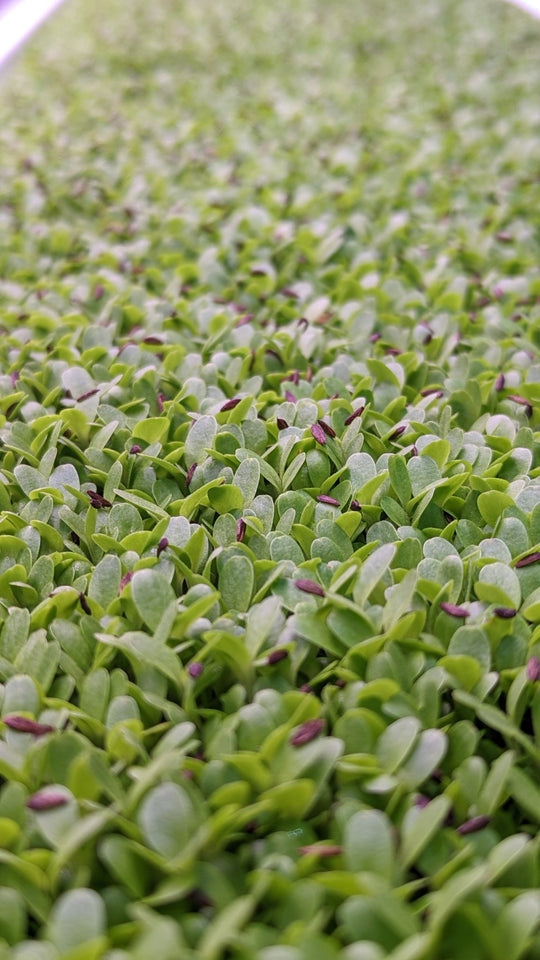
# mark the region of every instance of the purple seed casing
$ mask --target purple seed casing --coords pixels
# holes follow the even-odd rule
[[[2,718],[2,722],[9,728],[18,732],[27,733],[37,737],[50,733],[55,732],[56,728],[50,724],[46,724],[18,715],[9,715]]]
[[[288,658],[289,654],[288,650],[282,649],[277,649],[272,651],[268,654],[267,661],[267,665],[273,665],[278,663],[283,660]]]
[[[90,490],[86,492],[90,499],[90,505],[96,509],[104,508],[108,508],[112,506],[111,502],[102,495],[96,491]]]
[[[245,536],[246,530],[246,523],[244,519],[240,518],[237,522],[236,527],[236,542],[243,542]]]
[[[526,673],[527,679],[531,682],[536,682],[540,680],[540,658],[533,656],[528,660],[526,669]]]
[[[313,854],[322,857],[330,857],[340,855],[343,851],[342,846],[337,844],[320,844],[314,843],[299,848],[299,852],[303,855]]]
[[[530,565],[539,561],[540,561],[540,551],[536,551],[524,557],[523,557],[515,563],[515,568],[522,568]]]
[[[308,579],[299,579],[295,580],[295,587],[303,592],[309,593],[317,596],[324,597],[325,595],[324,589],[317,583]]]
[[[326,435],[324,430],[319,423],[315,423],[310,427],[312,435],[317,442],[322,445],[326,445]]]
[[[69,802],[69,798],[64,794],[48,788],[44,788],[30,796],[25,803],[27,808],[36,812],[49,810],[64,806]]]
[[[312,719],[303,723],[292,736],[289,741],[292,746],[300,746],[309,742],[317,737],[322,731],[325,725],[325,721],[322,719]]]
[[[440,608],[450,616],[457,618],[465,618],[470,615],[469,611],[465,608],[459,606],[445,601],[440,603]]]
[[[459,826],[457,828],[456,832],[462,836],[477,832],[485,828],[491,821],[491,817],[484,815],[479,815],[468,820]]]
[[[220,408],[220,412],[225,412],[233,409],[241,402],[241,398],[236,397],[226,401]]]
[[[345,418],[344,423],[345,427],[349,425],[356,419],[362,415],[365,409],[365,405],[361,405]]]
[[[157,557],[159,558],[161,554],[168,548],[169,542],[167,537],[162,537],[159,542],[157,548]]]
[[[336,436],[336,431],[328,424],[324,420],[320,419],[317,422],[320,427],[322,428],[326,435],[332,438]]]
[[[79,595],[79,600],[81,607],[85,614],[90,615],[91,613],[91,609],[88,603],[88,601],[84,593],[80,592]]]
[[[198,465],[195,461],[190,466],[187,471],[185,481],[187,489],[190,485],[190,484]]]

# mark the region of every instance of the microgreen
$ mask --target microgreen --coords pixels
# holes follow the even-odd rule
[[[0,960],[307,960],[539,960],[540,516],[538,190],[536,155],[537,26],[518,11],[490,0],[392,4],[348,0],[238,3],[83,3],[72,0],[4,76],[0,95],[2,174],[0,279]]]

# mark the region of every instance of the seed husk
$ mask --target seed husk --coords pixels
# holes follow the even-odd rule
[[[278,663],[287,658],[288,658],[289,654],[288,650],[282,649],[277,649],[270,652],[267,658],[267,664],[272,665]]]
[[[162,537],[158,543],[157,552],[158,559],[162,552],[168,548],[169,542],[167,537]]]
[[[336,431],[327,423],[324,420],[320,419],[317,422],[323,430],[327,436],[332,437],[332,438],[336,436]]]
[[[470,615],[469,611],[465,608],[459,606],[445,601],[440,604],[441,609],[449,615],[453,617],[460,618],[465,618]]]
[[[236,527],[236,542],[243,542],[245,536],[246,530],[246,524],[244,519],[240,518],[237,522]]]
[[[325,432],[318,422],[311,426],[311,431],[312,435],[317,442],[322,445],[326,445],[326,436]]]
[[[299,746],[309,742],[317,737],[322,731],[325,725],[325,721],[322,719],[311,719],[302,724],[291,738],[289,742],[294,746]]]
[[[220,412],[225,412],[233,409],[241,402],[241,398],[236,397],[226,401],[220,408]]]
[[[456,832],[463,836],[482,830],[491,822],[491,817],[484,815],[479,815],[468,820],[459,826],[457,828]]]
[[[297,579],[295,582],[295,586],[301,591],[322,597],[325,595],[324,589],[317,583],[311,580],[307,579]]]
[[[314,843],[299,848],[299,852],[303,855],[313,854],[322,857],[328,857],[340,855],[343,851],[342,846],[337,844],[320,844]]]
[[[35,793],[26,800],[26,808],[36,811],[44,811],[58,808],[66,805],[70,799],[60,792],[46,788]]]
[[[354,420],[362,415],[365,409],[365,405],[361,405],[345,418],[344,425],[347,426],[351,424]]]
[[[91,614],[91,609],[88,603],[88,601],[84,593],[80,592],[79,595],[79,600],[81,607],[86,614],[89,615]]]
[[[42,736],[48,733],[55,732],[55,727],[50,724],[43,723],[18,715],[9,715],[1,719],[3,723],[9,728],[18,732],[27,733],[31,734],[37,737]]]
[[[524,557],[523,557],[515,563],[515,568],[520,568],[528,566],[539,561],[540,561],[540,551],[536,551]]]
[[[189,487],[192,479],[196,469],[197,469],[198,464],[195,462],[191,464],[191,465],[187,471],[185,480],[187,489]]]
[[[528,660],[526,671],[527,679],[532,682],[540,681],[540,658],[533,656]]]
[[[123,590],[132,579],[133,577],[133,571],[127,571],[122,577],[120,581],[119,590],[120,594]]]
[[[112,506],[111,502],[102,495],[96,491],[89,490],[87,493],[90,499],[90,505],[96,509],[104,508],[108,508]]]

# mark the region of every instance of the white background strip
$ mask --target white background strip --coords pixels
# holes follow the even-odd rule
[[[0,0],[0,64],[7,60],[17,49],[47,17],[51,12],[61,4],[62,0],[6,0]],[[509,0],[534,15],[540,18],[540,0]]]
[[[0,5],[0,64],[9,58],[16,50],[62,1],[63,0],[19,0],[6,6]]]

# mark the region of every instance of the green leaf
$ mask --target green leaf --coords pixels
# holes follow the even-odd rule
[[[153,567],[136,571],[131,582],[131,589],[132,597],[139,615],[143,621],[152,631],[156,630],[166,609],[175,601],[175,595],[170,585],[160,573]]]
[[[414,748],[412,753],[398,771],[399,779],[410,789],[414,789],[421,785],[433,772],[440,764],[447,750],[447,740],[445,734],[439,729],[430,729],[422,732]]]
[[[25,712],[35,715],[38,713],[40,706],[40,697],[37,686],[32,678],[26,675],[14,675],[8,679],[3,692],[3,698],[2,711],[3,715],[14,713]]]
[[[480,494],[478,498],[478,508],[485,522],[494,528],[506,508],[513,506],[513,501],[511,497],[497,490],[491,490]]]
[[[35,819],[39,830],[48,843],[54,848],[58,849],[62,844],[65,834],[77,823],[79,815],[77,803],[71,792],[61,784],[53,784],[49,789],[59,796],[65,798],[65,802],[59,806],[34,812]]]
[[[248,457],[241,462],[234,476],[234,484],[241,492],[243,499],[243,507],[249,507],[256,496],[261,474],[259,462],[255,457]]]
[[[363,563],[358,576],[354,585],[353,592],[354,601],[360,606],[364,605],[372,592],[381,579],[393,560],[396,552],[395,544],[385,543],[372,552],[369,556]]]
[[[26,928],[26,913],[24,901],[20,892],[15,890],[4,887],[0,887],[0,937],[9,944],[13,946],[24,939]]]
[[[530,837],[523,833],[517,833],[504,839],[489,851],[484,868],[485,876],[485,881],[492,883],[496,881],[515,865],[519,864],[530,843]]]
[[[144,896],[147,886],[146,881],[147,867],[143,860],[137,856],[133,841],[118,835],[111,835],[104,838],[100,843],[98,849],[99,858],[107,867],[114,879],[118,880],[136,899],[140,899]]]
[[[477,627],[464,625],[458,628],[453,635],[448,646],[448,655],[452,657],[458,657],[462,655],[474,659],[478,661],[483,671],[489,671],[491,663],[491,651],[489,641],[483,630]]]
[[[137,631],[130,631],[119,637],[104,633],[97,633],[95,638],[102,643],[120,650],[130,659],[135,666],[153,666],[161,673],[173,682],[178,687],[183,687],[183,675],[179,660],[176,654],[168,647],[144,633]]]
[[[451,808],[451,801],[446,795],[440,795],[429,802],[423,809],[411,808],[405,818],[401,830],[401,840],[400,859],[404,869],[410,867],[417,859],[443,825]]]
[[[373,459],[368,453],[354,453],[347,459],[347,467],[354,495],[368,482],[376,478],[377,474],[377,470]]]
[[[130,950],[130,960],[146,960],[150,957],[159,955],[160,960],[177,960],[185,951],[185,945],[178,923],[171,918],[163,916],[150,910],[141,904],[137,904],[132,907],[133,915],[137,923],[138,933]],[[125,960],[121,956],[118,960]],[[117,960],[113,956],[112,960]]]
[[[267,805],[271,816],[278,815],[281,819],[292,820],[302,820],[312,804],[316,790],[316,784],[311,780],[298,778],[288,783],[281,783],[274,786],[260,794],[260,802]]]
[[[96,602],[106,611],[109,606],[118,595],[121,576],[121,565],[118,557],[111,555],[106,555],[95,567],[91,576],[88,591],[88,597]]]
[[[240,489],[232,484],[225,484],[222,486],[214,487],[208,491],[208,500],[213,509],[220,514],[225,514],[235,510],[241,510],[244,504],[244,495]]]
[[[254,572],[252,564],[247,556],[232,556],[227,561],[220,572],[218,580],[218,586],[225,610],[248,611],[254,586]]]
[[[80,699],[80,707],[82,712],[97,720],[103,721],[105,716],[109,700],[110,690],[110,677],[108,671],[103,668],[98,668],[92,672],[84,679],[81,690]]]
[[[377,741],[376,754],[382,768],[388,773],[394,773],[409,756],[417,740],[421,727],[420,722],[414,717],[403,717],[388,726]]]
[[[524,733],[507,717],[503,711],[488,703],[483,703],[476,697],[462,691],[454,691],[454,698],[456,702],[464,704],[473,710],[481,721],[491,728],[497,731],[510,741],[515,741],[534,757],[537,757],[537,751],[529,737]]]
[[[194,463],[203,461],[207,455],[205,450],[212,449],[217,430],[217,422],[213,416],[203,415],[194,421],[187,435],[184,451],[185,462],[188,468]]]
[[[149,515],[159,520],[168,518],[168,514],[160,507],[148,497],[143,497],[130,491],[124,491],[119,489],[115,489],[114,494],[133,506],[142,510]]]
[[[344,858],[347,869],[354,872],[367,871],[376,873],[387,881],[391,880],[394,868],[394,847],[390,822],[383,812],[376,810],[361,810],[350,817],[345,826],[343,837]]]
[[[164,443],[167,437],[169,431],[170,423],[166,417],[153,417],[138,423],[134,428],[132,432],[132,438],[135,440],[141,439],[145,442],[150,444],[159,443]]]
[[[167,859],[172,859],[182,853],[192,836],[196,821],[195,813],[191,799],[185,790],[176,783],[164,782],[148,792],[140,807],[137,819],[145,840],[151,848]]]
[[[24,464],[15,467],[14,472],[15,477],[20,487],[26,495],[30,495],[33,491],[41,489],[48,485],[47,478],[38,470]]]
[[[482,666],[478,659],[463,654],[443,656],[439,661],[439,666],[443,667],[449,674],[457,680],[459,685],[466,691],[471,691],[480,681],[482,674]]]
[[[412,496],[412,488],[406,463],[404,458],[400,456],[390,456],[388,463],[389,477],[395,492],[397,495],[401,504],[405,507]]]
[[[481,813],[492,816],[504,801],[508,791],[507,784],[517,755],[512,751],[506,751],[497,758],[492,764],[478,799],[478,808]]]
[[[198,950],[199,960],[217,960],[222,955],[224,950],[234,941],[239,931],[247,922],[255,909],[256,901],[253,895],[244,895],[226,906],[208,925],[201,939]]]
[[[521,894],[504,906],[495,922],[494,939],[506,959],[511,960],[518,960],[526,955],[527,949],[533,945],[533,935],[538,932],[540,925],[540,893],[536,891],[528,891]]]
[[[481,569],[478,581],[475,586],[475,591],[480,600],[490,603],[516,608],[521,605],[521,591],[518,577],[514,570],[503,563],[497,561],[486,565]]]
[[[407,464],[407,470],[409,475],[412,492],[412,497],[415,499],[420,496],[433,484],[437,483],[441,478],[439,467],[431,457],[422,455],[424,456],[414,457],[409,460]]]
[[[49,925],[49,937],[60,952],[66,953],[74,948],[104,935],[106,927],[105,906],[101,897],[93,889],[79,888],[62,893],[52,910]]]
[[[536,622],[540,620],[540,586],[538,588],[528,595],[525,601],[521,612],[526,619],[532,622]]]
[[[518,767],[514,766],[508,777],[509,792],[517,802],[524,810],[528,818],[536,822],[540,822],[540,789],[530,776]]]
[[[72,863],[75,859],[80,850],[84,848],[85,844],[94,843],[96,838],[106,827],[114,815],[109,809],[98,809],[66,828],[57,844],[57,850],[50,863],[50,875],[53,882],[57,883],[62,871],[68,863]]]
[[[475,893],[482,885],[485,874],[485,869],[482,865],[468,869],[462,870],[455,874],[432,899],[430,909],[430,926],[432,930],[440,931],[462,901]]]

